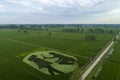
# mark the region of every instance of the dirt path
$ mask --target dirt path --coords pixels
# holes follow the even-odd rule
[[[114,41],[112,41],[109,45],[101,54],[93,63],[86,71],[82,76],[80,79],[81,80],[85,80],[90,73],[97,64],[102,58],[110,48],[114,43]]]

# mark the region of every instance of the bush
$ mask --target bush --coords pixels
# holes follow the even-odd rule
[[[87,40],[96,40],[96,36],[94,35],[86,35],[85,38]]]

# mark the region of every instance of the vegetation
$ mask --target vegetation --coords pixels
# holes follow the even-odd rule
[[[30,54],[26,56],[23,60],[25,63],[33,67],[37,70],[42,72],[43,73],[50,75],[57,75],[62,74],[69,73],[75,70],[78,66],[76,58],[72,57],[73,56],[65,55],[64,53],[64,55],[60,53],[53,51],[36,51],[32,52],[30,53],[32,54],[28,53]]]
[[[94,35],[86,35],[85,38],[87,40],[96,40],[96,36]]]
[[[119,80],[120,78],[120,74],[119,76],[120,72],[120,48],[119,50],[120,46],[120,42],[118,42],[118,43],[115,47],[113,52],[110,56],[106,58],[102,67],[102,69],[99,75],[96,80]]]
[[[35,69],[26,64],[22,61],[27,54],[28,56],[28,52],[31,52],[37,49],[44,50],[48,49],[56,51],[70,55],[76,57],[78,61],[79,67],[80,70],[88,61],[89,63],[89,59],[95,57],[99,52],[114,36],[118,31],[118,28],[113,28],[114,27],[106,28],[107,27],[101,29],[104,29],[104,31],[108,31],[112,30],[112,34],[103,32],[105,33],[99,32],[101,33],[93,32],[89,32],[89,28],[94,29],[96,29],[96,27],[101,27],[97,25],[73,25],[73,29],[77,31],[75,32],[69,32],[63,31],[66,25],[1,25],[0,34],[0,80],[44,80],[68,80],[72,73],[58,75],[52,76],[43,74],[42,72],[38,71]],[[93,40],[95,41],[85,39],[86,35],[95,35],[91,37],[97,38]],[[52,32],[52,36],[50,38],[48,32]],[[26,31],[23,30],[27,30],[27,34],[26,35]],[[84,28],[83,26],[88,26]],[[117,25],[113,25],[115,26],[117,27]],[[92,26],[94,27],[89,27]]]

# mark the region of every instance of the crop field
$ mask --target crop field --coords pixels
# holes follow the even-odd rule
[[[77,60],[76,58],[68,55],[63,54],[53,51],[35,51],[33,52],[29,55],[24,58],[23,61],[27,64],[33,67],[39,71],[40,71],[46,74],[51,75],[57,75],[62,74],[69,73],[73,71],[78,68]]]
[[[18,29],[0,29],[0,80],[68,80],[69,78],[72,74],[73,70],[69,71],[66,70],[65,74],[59,74],[55,72],[54,73],[52,72],[51,74],[56,74],[51,76],[50,73],[47,72],[49,71],[45,69],[40,70],[40,71],[32,67],[28,64],[25,63],[24,60],[26,57],[27,56],[31,57],[29,56],[34,53],[30,53],[37,50],[42,51],[55,51],[62,54],[63,55],[65,54],[66,56],[74,59],[77,60],[77,65],[78,63],[79,68],[81,68],[88,62],[90,58],[96,56],[99,51],[113,38],[114,34],[100,33],[99,34],[93,33],[74,33],[62,32],[61,29],[57,28],[58,29],[51,28],[53,29],[49,29],[49,31],[30,30],[26,33],[22,32],[18,32]],[[85,37],[88,34],[93,34],[95,35],[97,39],[95,40],[86,40]],[[55,59],[49,59],[46,61],[54,62],[58,60],[58,58],[53,58]],[[43,56],[48,57],[53,57],[48,54],[47,56],[43,55]],[[50,31],[52,35],[50,36],[48,36],[48,34]],[[34,59],[38,59],[38,57],[34,57]],[[68,66],[71,67],[75,67],[73,64],[72,66]],[[39,60],[44,58],[42,58],[39,56],[40,57]],[[118,67],[116,63],[115,63],[117,68]],[[114,63],[115,62],[110,62],[110,63]],[[54,68],[57,66],[58,67],[60,67],[56,65]],[[32,65],[36,65],[35,63]],[[61,67],[63,70],[65,69]],[[45,70],[44,74],[43,72]]]
[[[102,69],[99,75],[96,80],[120,80],[120,48],[119,50],[120,46],[120,42],[118,42],[118,43],[115,47],[113,52],[112,55],[110,55],[109,59],[106,59],[108,60],[104,62]]]

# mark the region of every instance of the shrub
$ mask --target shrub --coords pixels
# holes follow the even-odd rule
[[[85,38],[87,40],[96,40],[96,36],[94,35],[86,35]]]

